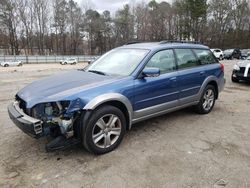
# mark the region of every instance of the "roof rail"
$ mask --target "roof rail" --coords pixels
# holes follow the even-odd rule
[[[202,44],[200,42],[196,41],[192,41],[178,40],[164,40],[159,42],[161,43],[159,44],[172,43],[184,43],[197,44]]]
[[[136,43],[140,43],[140,41],[131,41],[129,42],[128,42],[124,45],[136,44]]]

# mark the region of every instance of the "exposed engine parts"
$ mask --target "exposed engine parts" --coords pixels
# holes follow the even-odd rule
[[[60,128],[61,134],[65,135],[68,138],[73,136],[73,121],[72,119],[66,120],[58,118],[55,118],[51,121],[55,124],[56,122]]]

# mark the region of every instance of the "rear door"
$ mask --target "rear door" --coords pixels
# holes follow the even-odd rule
[[[202,84],[204,81],[206,77],[204,66],[200,66],[198,59],[192,49],[175,49],[176,59],[177,57],[178,73],[178,78],[177,78],[179,85],[179,91],[180,91],[179,95],[179,99],[180,105],[183,105],[198,100],[198,93],[200,89]]]

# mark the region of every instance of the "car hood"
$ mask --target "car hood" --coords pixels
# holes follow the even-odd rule
[[[19,91],[17,95],[26,102],[27,108],[31,108],[36,104],[44,102],[50,102],[64,100],[68,97],[88,89],[96,87],[116,81],[118,78],[116,77],[99,75],[94,73],[87,72],[81,71],[69,71],[71,72],[62,73],[45,78],[34,82],[28,85]]]
[[[245,60],[237,62],[237,65],[240,67],[246,67],[249,63],[250,65],[250,60]]]

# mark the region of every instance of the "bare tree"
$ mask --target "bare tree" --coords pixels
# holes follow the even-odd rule
[[[68,19],[70,34],[70,41],[71,53],[75,55],[77,52],[78,48],[80,44],[81,37],[80,36],[80,27],[82,20],[82,13],[81,9],[78,5],[77,3],[72,0],[71,0],[68,2],[69,6],[68,4],[69,9],[68,13],[69,13]]]
[[[28,54],[33,54],[33,45],[32,41],[33,29],[33,20],[34,8],[32,2],[31,4],[31,0],[18,0],[18,13],[21,23],[22,23],[21,28],[23,31],[24,29],[24,34],[22,38],[24,39],[24,43],[23,48],[25,48],[25,53]]]
[[[48,19],[49,11],[47,3],[49,3],[48,1],[44,0],[33,0],[34,11],[35,25],[37,37],[37,42],[39,53],[40,54],[44,54],[45,41],[45,37],[47,29]]]
[[[19,55],[20,51],[19,50],[19,46],[17,32],[18,25],[19,21],[19,17],[17,15],[17,5],[14,0],[3,0],[1,1],[0,2],[0,19],[1,23],[5,28],[8,34],[10,49],[11,47],[11,54],[14,55]]]

